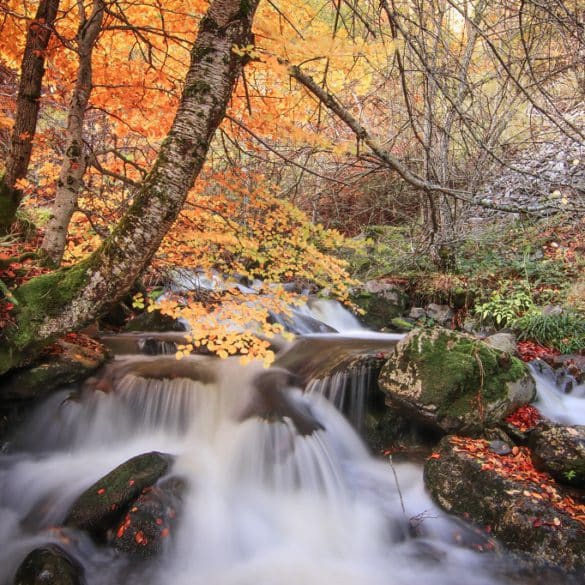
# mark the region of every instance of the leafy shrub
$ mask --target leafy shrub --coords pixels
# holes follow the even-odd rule
[[[585,350],[585,318],[576,312],[566,311],[554,314],[544,314],[539,311],[531,311],[514,321],[514,328],[518,330],[520,339],[535,341],[542,345],[556,349],[563,353],[573,353]]]
[[[526,289],[521,288],[513,291],[500,290],[492,292],[490,299],[486,302],[476,305],[475,312],[479,315],[482,322],[495,325],[497,327],[503,327],[511,325],[522,315],[533,306],[531,295]]]

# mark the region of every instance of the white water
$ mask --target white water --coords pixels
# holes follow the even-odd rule
[[[577,385],[568,393],[562,392],[557,385],[554,380],[539,372],[534,365],[531,368],[531,372],[536,384],[537,392],[537,401],[535,405],[544,416],[554,422],[571,425],[585,425],[585,384]]]
[[[161,558],[146,565],[134,564],[107,548],[93,544],[85,534],[69,531],[65,548],[85,566],[87,585],[290,585],[400,585],[430,579],[437,585],[476,585],[502,582],[490,576],[485,567],[495,561],[451,544],[453,533],[460,530],[439,512],[423,492],[419,468],[408,464],[396,465],[400,490],[389,462],[374,460],[344,417],[320,393],[304,393],[294,388],[281,388],[276,402],[292,415],[278,418],[272,403],[270,422],[253,414],[271,394],[262,394],[258,380],[267,373],[257,364],[242,368],[237,361],[190,358],[185,367],[193,366],[193,377],[170,380],[146,379],[136,374],[135,365],[145,363],[151,368],[167,358],[119,359],[107,375],[113,390],[107,394],[89,388],[68,398],[66,391],[52,397],[24,427],[7,454],[0,459],[0,585],[8,584],[21,559],[36,546],[58,540],[58,534],[48,529],[62,523],[72,502],[82,491],[129,457],[155,449],[178,457],[171,474],[187,478],[189,487],[178,529]],[[298,414],[315,420],[321,430],[304,434],[298,432],[294,417]],[[422,514],[424,537],[409,537],[409,519]]]

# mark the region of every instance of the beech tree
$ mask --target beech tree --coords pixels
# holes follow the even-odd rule
[[[79,66],[75,85],[69,108],[68,114],[64,160],[59,177],[51,217],[46,228],[42,247],[54,264],[60,265],[65,246],[68,226],[76,206],[80,186],[87,167],[88,157],[84,143],[83,129],[86,111],[92,90],[92,57],[93,49],[100,33],[104,15],[105,7],[103,0],[94,0],[91,12],[88,16],[82,3],[78,5],[80,22],[77,37],[77,51],[79,58]]]
[[[16,115],[12,133],[11,143],[4,174],[0,179],[0,234],[6,232],[10,227],[21,199],[21,193],[16,187],[17,181],[26,176],[32,152],[32,140],[35,135],[39,111],[39,101],[43,78],[46,52],[59,6],[59,0],[41,0],[35,16],[28,28],[17,99]]]
[[[197,36],[191,50],[190,62],[178,108],[170,130],[161,147],[154,165],[138,189],[131,206],[111,234],[93,254],[76,264],[33,279],[14,291],[13,296],[17,304],[14,325],[7,331],[0,353],[0,374],[31,358],[45,344],[68,331],[90,323],[127,292],[156,251],[161,241],[179,214],[188,192],[201,169],[214,134],[223,117],[234,87],[249,55],[233,48],[253,46],[251,28],[258,0],[213,0],[200,24]]]

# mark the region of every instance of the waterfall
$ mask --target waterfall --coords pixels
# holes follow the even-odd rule
[[[566,392],[561,389],[554,376],[549,375],[548,367],[534,361],[530,366],[531,373],[536,383],[537,395],[537,401],[535,405],[545,417],[555,422],[570,425],[585,425],[585,384],[579,384],[571,385]]]
[[[267,369],[255,363],[242,367],[236,357],[224,360],[195,355],[180,361],[168,356],[118,356],[103,371],[78,387],[62,389],[37,409],[13,439],[7,453],[0,457],[0,585],[9,585],[18,564],[31,549],[48,542],[58,542],[84,566],[87,585],[165,584],[184,585],[319,585],[410,585],[415,580],[431,580],[438,585],[484,585],[503,582],[489,573],[496,560],[456,545],[461,529],[434,506],[422,487],[420,467],[410,464],[394,464],[372,458],[342,411],[363,403],[369,368],[364,364],[343,370],[358,355],[387,351],[398,339],[392,336],[330,339],[326,334],[299,341],[275,367]],[[81,532],[59,529],[73,501],[87,488],[129,458],[153,450],[172,454],[176,460],[169,474],[184,479],[188,486],[178,526],[163,554],[144,565],[125,557]],[[319,359],[307,360],[307,353],[320,357],[325,366],[318,368]],[[361,415],[353,411],[354,424]]]

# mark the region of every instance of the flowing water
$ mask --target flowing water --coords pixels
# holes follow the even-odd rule
[[[466,528],[442,514],[424,493],[419,466],[372,458],[352,426],[334,405],[345,402],[338,393],[364,394],[350,382],[368,376],[363,367],[354,378],[341,370],[343,364],[358,353],[387,351],[397,338],[362,334],[358,340],[340,336],[335,343],[323,335],[300,343],[285,353],[278,366],[267,370],[254,363],[243,368],[236,359],[222,360],[197,355],[178,362],[169,356],[118,356],[100,375],[81,386],[65,388],[40,406],[15,436],[0,460],[0,585],[8,585],[24,556],[37,546],[52,542],[59,543],[84,566],[87,585],[334,585],[403,585],[430,580],[437,585],[475,585],[508,583],[494,568],[498,563],[493,555],[481,555],[457,544]],[[137,561],[91,540],[84,532],[59,529],[72,503],[85,489],[130,457],[153,450],[173,454],[176,460],[169,474],[185,479],[187,487],[178,525],[160,556],[150,561]],[[304,392],[307,379],[316,375],[317,361],[306,359],[309,354],[337,356]],[[299,367],[310,360],[310,369]]]
[[[534,363],[531,367],[531,372],[537,386],[537,401],[535,405],[544,416],[552,421],[569,425],[585,425],[585,384],[577,384],[574,380],[565,381],[566,392],[559,385],[559,380],[552,376],[549,368],[542,368],[542,364]]]

